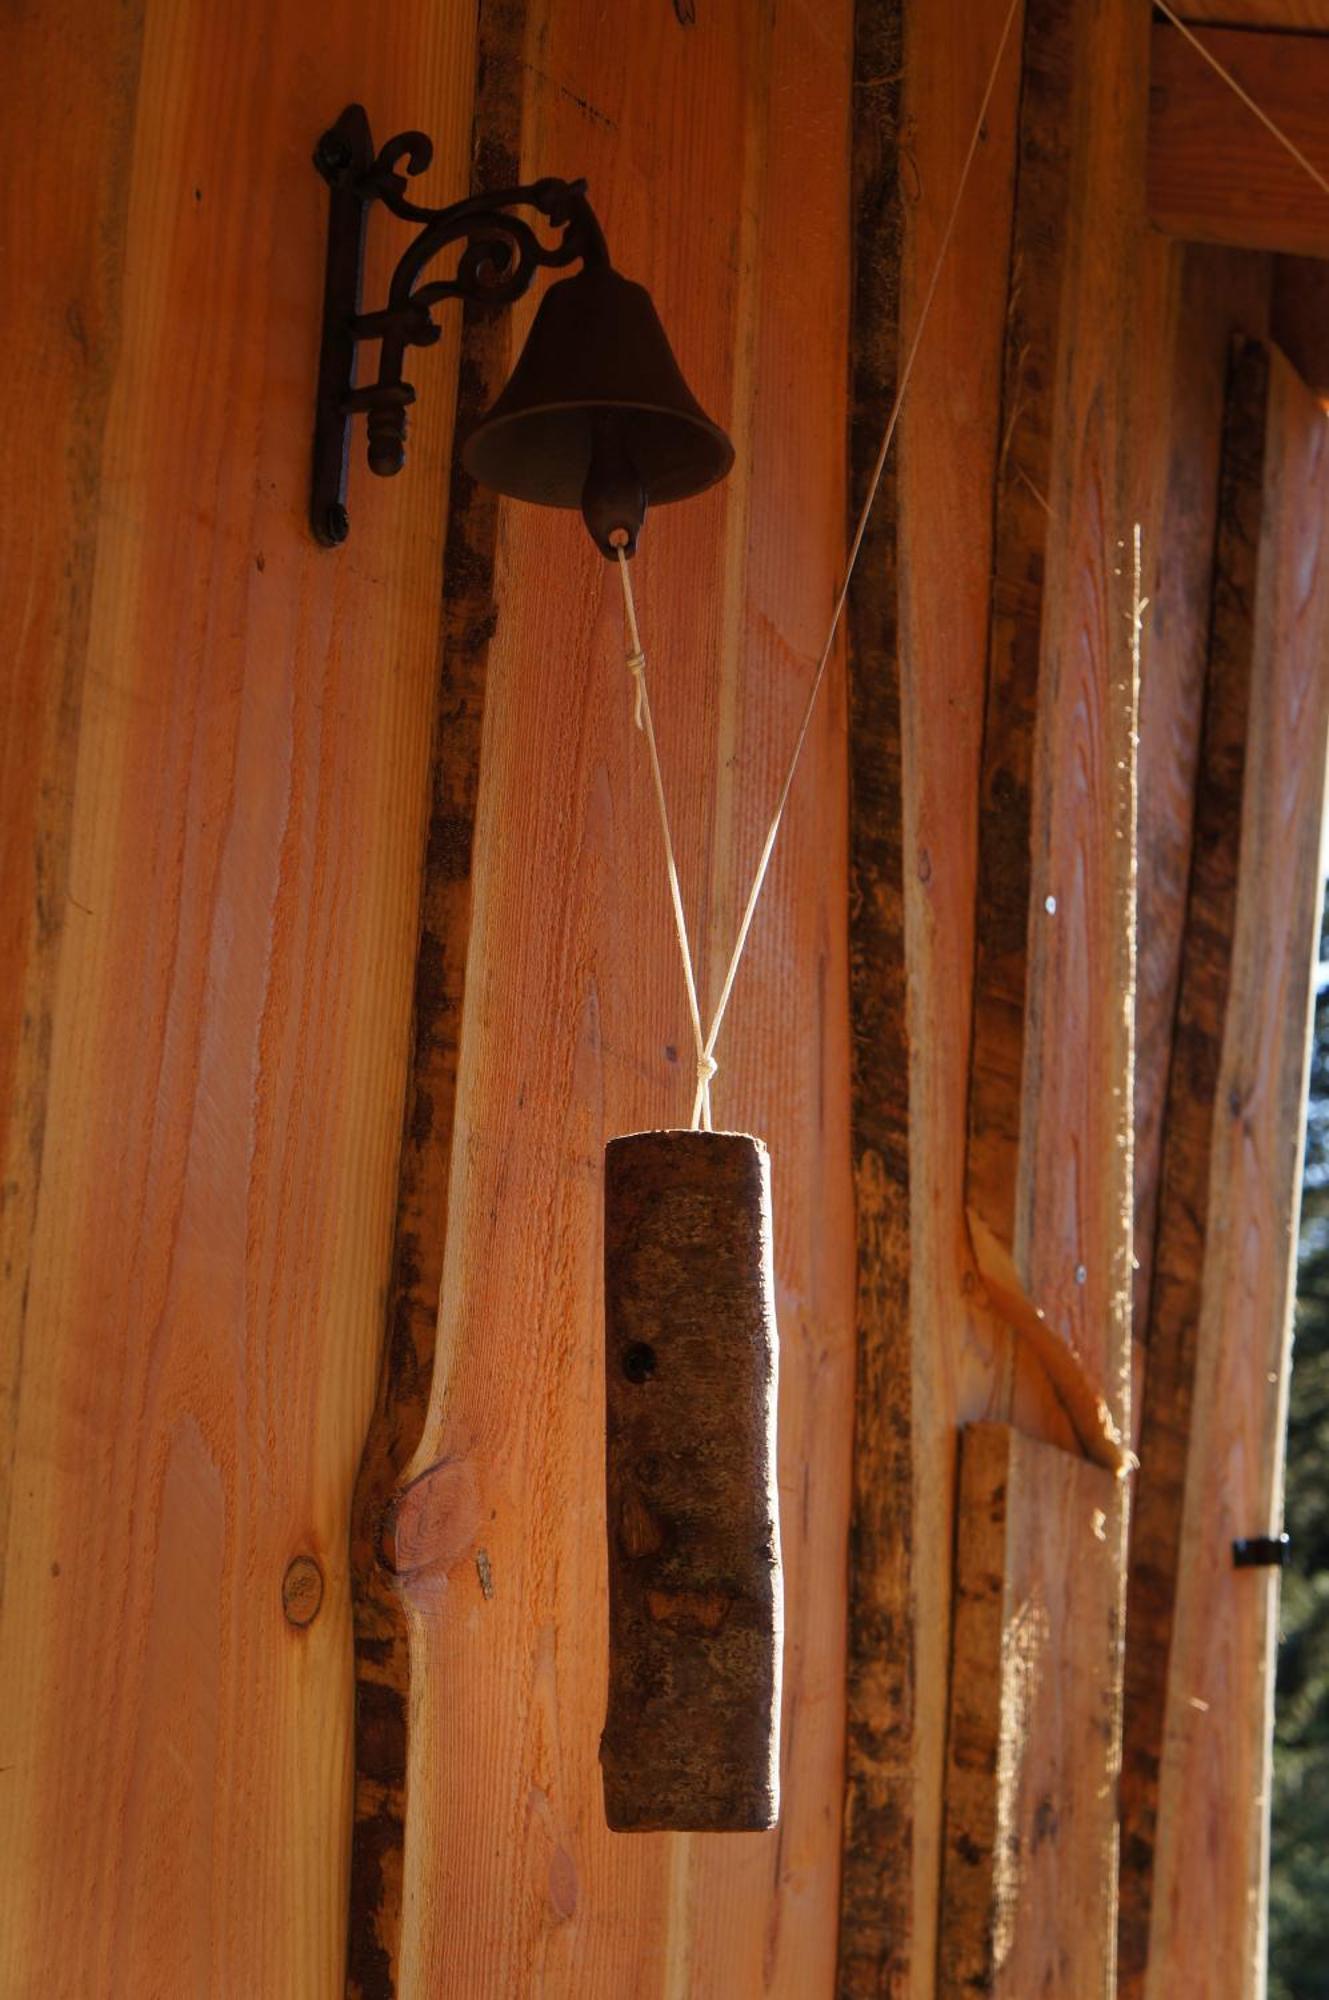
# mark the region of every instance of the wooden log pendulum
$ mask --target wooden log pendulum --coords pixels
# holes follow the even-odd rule
[[[607,1145],[605,1167],[607,1486],[610,1628],[608,1710],[601,1751],[607,1821],[617,1831],[739,1831],[767,1829],[776,1822],[783,1606],[775,1463],[777,1352],[768,1153],[759,1139],[728,1132],[666,1130],[616,1138]]]

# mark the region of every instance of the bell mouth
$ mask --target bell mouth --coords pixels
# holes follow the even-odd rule
[[[707,419],[669,408],[588,400],[572,400],[485,418],[462,446],[462,461],[471,477],[506,496],[542,505],[580,509],[594,448],[597,418],[617,417],[624,449],[639,474],[649,506],[691,498],[722,480],[733,465],[734,450],[726,434]]]

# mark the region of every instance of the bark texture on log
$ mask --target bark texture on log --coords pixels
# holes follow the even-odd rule
[[[613,1140],[606,1149],[605,1202],[607,1481],[610,1611],[608,1715],[601,1748],[607,1820],[614,1830],[734,1831],[767,1829],[777,1820],[782,1589],[775,1476],[775,1395],[777,1360],[768,1154],[760,1141],[743,1135],[663,1130]]]

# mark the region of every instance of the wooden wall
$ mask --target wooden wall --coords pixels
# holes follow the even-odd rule
[[[616,35],[583,0],[465,5],[97,8],[72,2],[11,23],[5,212],[21,447],[4,461],[4,904],[5,1450],[10,1532],[3,1544],[0,1985],[7,1994],[335,1994],[342,1983],[353,1747],[347,1515],[374,1392],[388,1289],[402,1286],[401,1129],[446,1140],[415,1195],[426,1255],[443,1264],[437,1376],[416,1467],[450,1467],[406,1590],[414,1672],[403,1991],[714,1994],[827,1990],[835,1957],[852,1326],[846,1075],[844,717],[837,673],[819,715],[719,1057],[718,1121],[762,1132],[773,1152],[782,1348],[781,1471],[788,1595],[784,1816],[778,1834],[730,1841],[608,1835],[596,1761],[604,1666],[598,1199],[604,1138],[688,1115],[686,1016],[611,574],[574,519],[462,510],[442,564],[461,317],[412,369],[421,393],[403,480],[371,483],[356,445],[348,545],[316,550],[303,524],[326,196],[309,162],[315,137],[348,100],[364,101],[378,137],[420,125],[437,147],[425,198],[449,199],[496,172],[587,174],[620,266],[650,285],[692,385],[738,444],[738,470],[722,492],[650,521],[636,573],[685,890],[712,998],[820,642],[843,547],[850,8],[658,5]],[[437,1017],[448,1102],[422,1106],[411,1025],[423,860],[429,925],[455,920]]]
[[[873,547],[882,554],[851,603],[851,943],[860,1340],[851,1571],[846,1840],[840,1991],[852,1995],[1115,1991],[1118,1915],[1117,1732],[1124,1662],[1138,1726],[1126,1752],[1162,1768],[1160,1862],[1130,1822],[1121,1883],[1121,1971],[1140,1977],[1138,1910],[1155,1911],[1148,1991],[1188,1990],[1194,1972],[1172,1909],[1211,1879],[1219,1839],[1242,1943],[1232,1986],[1211,1967],[1214,1992],[1255,1993],[1260,1857],[1245,1828],[1218,1836],[1213,1800],[1250,1790],[1235,1761],[1268,1732],[1266,1644],[1229,1590],[1158,1659],[1148,1618],[1122,1622],[1150,1553],[1127,1543],[1132,1488],[1130,1447],[1148,1403],[1150,1314],[1168,1078],[1188,1057],[1177,1005],[1210,625],[1224,386],[1231,335],[1268,329],[1271,269],[1267,256],[1184,247],[1152,229],[1145,210],[1148,13],[1119,0],[1025,0],[983,126],[976,169],[935,299]],[[1007,7],[860,7],[855,194],[855,458],[862,470],[932,277],[939,242]],[[1228,1559],[1212,1514],[1223,1419],[1212,1402],[1177,1432],[1189,1540],[1168,1585],[1194,1605],[1193,1573]],[[1311,943],[1300,934],[1290,983],[1268,947],[1252,951],[1244,1062],[1265,1073],[1264,1049],[1303,1048]],[[1251,854],[1238,805],[1218,833],[1226,868],[1245,868],[1275,910],[1318,827],[1318,803],[1288,809],[1279,846]],[[1235,1365],[1262,1410],[1259,1485],[1282,1422],[1251,1374],[1254,1353],[1282,1353],[1282,1285],[1266,1273]],[[1207,1647],[1226,1659],[1218,1708],[1244,1747],[1222,1757],[1209,1730],[1207,1810],[1187,1695]],[[1032,1563],[1021,1521],[1054,1491],[1080,1496]],[[1316,797],[1316,719],[1288,793]],[[1296,1151],[1295,1082],[1282,1098],[1279,1163]],[[1282,1220],[1261,1231],[1283,1249],[1292,1187],[1278,1166]],[[1132,572],[1136,528],[1142,550],[1139,660]],[[1015,1469],[956,1477],[962,1432],[967,1463]],[[1094,1578],[1093,1616],[1069,1614]]]
[[[434,129],[445,183],[467,177],[474,47],[471,9],[417,7],[377,21],[351,5],[253,7],[216,8],[183,4],[36,9],[11,22],[5,237],[14,258],[11,335],[32,443],[4,468],[5,928],[5,1468],[13,1495],[3,1559],[0,1986],[8,1993],[335,1993],[341,1978],[351,1716],[345,1542],[349,1494],[373,1383],[397,1161],[433,691],[454,326],[416,430],[411,490],[367,497],[342,558],[314,549],[303,519],[326,195],[308,163],[321,124],[358,93],[386,131],[419,119]]]
[[[499,523],[468,967],[434,1393],[416,1469],[447,1461],[458,1484],[435,1566],[409,1586],[414,1664],[423,1692],[411,1764],[419,1817],[408,1830],[406,1976],[410,1991],[708,1994],[825,1991],[835,1954],[852,1318],[846,1095],[844,722],[838,693],[821,711],[723,1041],[716,1122],[762,1132],[772,1147],[781,1346],[781,1483],[787,1595],[783,1822],[771,1836],[615,1837],[604,1829],[596,1751],[603,1712],[602,1402],[598,1296],[600,1146],[612,1133],[686,1119],[693,1089],[684,1004],[646,765],[633,722],[615,582],[578,523],[513,509]],[[659,737],[704,993],[713,999],[821,640],[843,544],[842,392],[846,347],[848,15],[819,8],[702,12],[688,25],[662,7],[620,43],[601,35],[598,10],[563,0],[530,11],[524,39],[519,164],[587,171],[617,259],[651,288],[695,389],[736,438],[736,474],[713,496],[650,520],[635,571]]]
[[[902,424],[894,488],[896,579],[859,588],[852,625],[854,895],[850,915],[856,1008],[855,1137],[862,1258],[884,1235],[899,1275],[891,1290],[860,1284],[860,1375],[851,1604],[850,1728],[843,1993],[951,1991],[937,1944],[958,1919],[945,1880],[951,1853],[979,1854],[973,1830],[948,1819],[947,1714],[960,1426],[999,1417],[1066,1453],[1121,1463],[1131,1121],[1119,1082],[1129,1072],[1133,701],[1125,544],[1147,498],[1153,459],[1132,450],[1134,402],[1148,393],[1147,338],[1122,300],[1161,312],[1167,293],[1145,251],[1142,208],[1144,27],[1126,5],[1018,8]],[[874,266],[900,237],[899,356],[916,323],[1008,9],[997,1],[978,10],[904,9],[899,153],[875,179],[860,149],[855,339],[869,344],[879,310]],[[905,968],[890,1038],[872,1033],[873,966]],[[1111,1902],[1080,1928],[1102,1957]],[[1117,1665],[1100,1657],[1093,1699],[1112,1701]],[[1118,1593],[1124,1577],[1120,1508],[1112,1524]],[[873,439],[875,411],[855,409],[865,448]],[[898,769],[899,787],[875,789],[873,771]],[[878,674],[898,675],[893,701],[876,691]],[[1090,78],[1122,79],[1100,95]]]
[[[1131,0],[651,1],[616,23],[589,0],[326,6],[65,1],[14,19],[4,205],[17,414],[0,477],[0,760],[0,1137],[3,1141],[0,1390],[0,1991],[321,1996],[355,1994],[778,1996],[1112,1991],[1117,1913],[1115,1787],[1127,1574],[1138,1598],[1154,1518],[1128,1553],[1129,1447],[1147,1436],[1154,1267],[1167,1250],[1166,1128],[1188,925],[1228,337],[1268,333],[1271,262],[1235,249],[1182,250],[1147,227],[1148,10]],[[787,1627],[782,1824],[768,1836],[609,1835],[595,1757],[605,1695],[599,1160],[613,1133],[686,1120],[692,1092],[686,1013],[614,579],[575,519],[494,504],[458,471],[451,444],[502,383],[532,313],[444,315],[440,347],[412,358],[419,395],[404,479],[371,482],[356,438],[348,545],[316,550],[303,520],[327,196],[308,159],[323,125],[359,98],[379,137],[420,125],[436,142],[425,200],[544,174],[585,175],[620,267],[650,286],[692,386],[738,447],[723,488],[649,520],[634,574],[703,1002],[713,1000],[839,580],[846,524],[927,297],[975,117],[1008,35],[861,571],[718,1055],[717,1124],[761,1132],[774,1158]],[[1173,1564],[1181,1642],[1128,1632],[1122,1991],[1184,1986],[1184,1936],[1154,1904],[1156,1831],[1169,1908],[1186,1909],[1215,1823],[1186,1675],[1214,1634]],[[1316,779],[1269,726],[1271,785],[1242,809],[1257,831],[1240,903],[1247,960],[1273,950],[1256,920],[1286,854],[1307,860]],[[1192,1550],[1224,1468],[1215,1446],[1163,1488],[1163,1541]],[[1267,1674],[1269,1589],[1248,1592],[1224,1697]],[[1280,959],[1276,1078],[1260,1118],[1291,1115],[1297,964]],[[1251,1504],[1277,1508],[1276,1410],[1247,1451]],[[1230,1387],[1212,1339],[1194,1391],[1207,1426]],[[1139,523],[1151,616],[1137,662],[1132,540]],[[1288,493],[1324,482],[1284,423]],[[1262,1282],[1273,1291],[1287,1199],[1267,1219]],[[376,218],[368,288],[391,269],[393,228]],[[1246,1895],[1255,1837],[1227,1850]],[[1275,1020],[1243,986],[1231,1018]]]

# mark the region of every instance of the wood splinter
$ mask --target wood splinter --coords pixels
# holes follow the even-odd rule
[[[659,1130],[612,1140],[605,1151],[607,1481],[610,1626],[608,1713],[601,1748],[607,1822],[615,1831],[737,1831],[769,1829],[777,1819],[783,1593],[777,1509],[775,1435],[777,1352],[768,1153],[760,1141],[743,1134]]]

